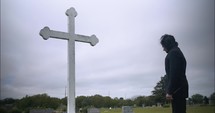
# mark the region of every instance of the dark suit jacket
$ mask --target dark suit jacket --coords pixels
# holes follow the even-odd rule
[[[176,46],[169,50],[169,51],[165,59],[165,68],[167,77],[167,81],[166,93],[170,94],[174,97],[172,98],[187,98],[188,96],[188,82],[186,76],[186,60],[183,54],[180,49]]]

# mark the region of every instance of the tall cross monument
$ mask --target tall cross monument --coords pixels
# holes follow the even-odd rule
[[[54,38],[59,39],[68,40],[68,79],[67,77],[68,82],[67,85],[68,85],[67,89],[68,87],[67,108],[67,113],[75,113],[75,41],[89,43],[93,46],[95,46],[99,41],[95,35],[90,36],[86,36],[77,34],[75,34],[75,18],[77,15],[77,14],[76,10],[72,7],[66,11],[66,15],[68,16],[68,33],[64,32],[50,30],[49,27],[43,27],[45,28],[41,29],[40,34],[43,38],[45,40],[47,40],[49,38]]]

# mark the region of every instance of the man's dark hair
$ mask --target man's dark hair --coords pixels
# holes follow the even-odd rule
[[[178,44],[175,40],[174,36],[167,34],[166,34],[162,36],[160,40],[162,40],[160,42],[163,47],[167,49],[167,51],[168,51],[174,47],[179,45]]]

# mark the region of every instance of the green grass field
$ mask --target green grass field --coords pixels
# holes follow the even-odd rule
[[[150,107],[152,108],[135,108],[133,109],[134,113],[171,113],[171,108],[154,107],[152,107],[154,108]],[[215,113],[215,106],[193,106],[191,107],[187,107],[187,113]],[[122,113],[122,110],[119,108],[115,109],[101,109],[101,113]]]

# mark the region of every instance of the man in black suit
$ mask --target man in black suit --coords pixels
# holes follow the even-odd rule
[[[165,59],[165,69],[167,77],[166,86],[166,99],[171,101],[172,105],[172,113],[186,113],[186,99],[188,96],[188,82],[186,76],[186,60],[182,52],[178,46],[178,44],[175,40],[174,36],[166,34],[161,37],[161,42],[160,42],[164,50],[167,54],[166,58]]]

